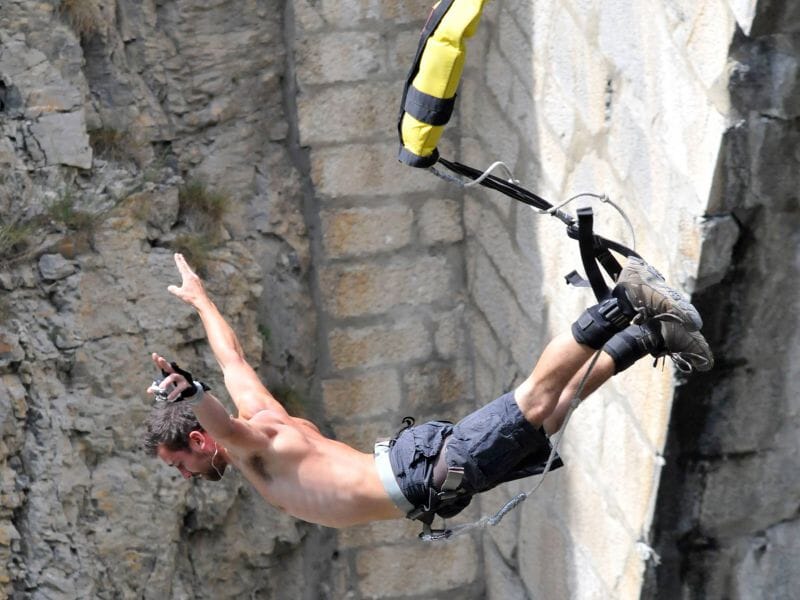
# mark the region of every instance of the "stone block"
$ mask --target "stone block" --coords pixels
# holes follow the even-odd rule
[[[523,311],[519,299],[514,290],[510,289],[505,281],[500,278],[495,267],[484,254],[478,252],[475,259],[474,279],[470,284],[476,306],[483,312],[501,344],[506,346],[518,367],[527,372],[532,366],[535,350],[538,343],[537,327]]]
[[[376,326],[336,328],[328,334],[329,351],[334,368],[341,369],[396,364],[425,359],[430,356],[432,349],[431,335],[422,319],[412,318],[390,324]]]
[[[47,165],[67,165],[87,169],[91,168],[92,162],[92,150],[89,144],[89,138],[87,133],[83,109],[72,112],[43,114],[29,127],[36,143],[43,151]]]
[[[400,406],[401,396],[399,377],[395,370],[381,370],[357,375],[347,379],[327,379],[322,382],[323,401],[328,418],[339,421],[359,420],[380,415],[395,410]]]
[[[508,115],[498,107],[490,96],[490,92],[482,82],[473,82],[466,79],[462,81],[461,104],[461,122],[464,135],[476,138],[478,145],[474,148],[476,156],[465,162],[478,168],[487,167],[496,161],[503,161],[513,172],[516,167],[519,155],[519,147],[522,142],[518,131]]]
[[[540,124],[540,129],[549,129],[562,151],[569,152],[573,143],[578,124],[575,105],[569,94],[564,92],[554,77],[549,76],[544,83],[544,92],[538,106],[537,116]]]
[[[580,562],[586,561],[598,575],[606,588],[613,589],[617,579],[624,571],[629,553],[635,548],[637,537],[634,531],[641,531],[642,523],[634,530],[628,529],[614,503],[609,503],[608,487],[597,476],[597,472],[589,467],[581,461],[575,461],[562,475],[567,481],[566,487],[567,493],[565,503],[561,506],[560,515],[575,547],[584,555],[581,561],[574,561],[571,567],[580,569]],[[615,472],[618,477],[628,477],[623,468],[618,468]]]
[[[27,412],[26,391],[20,379],[15,375],[10,374],[0,375],[0,398],[3,398],[3,402],[0,402],[0,439],[5,431],[9,433],[17,431],[17,419],[21,420],[25,419]],[[0,353],[2,353],[2,348],[4,343],[2,335],[0,337]]]
[[[486,581],[486,600],[526,600],[528,596],[518,573],[515,572],[491,544],[484,544],[484,559],[487,576]]]
[[[435,348],[438,355],[444,359],[459,357],[463,357],[467,355],[466,339],[467,337],[467,323],[464,318],[463,306],[460,305],[453,311],[439,315],[435,318],[436,324],[436,329],[434,335]]]
[[[518,557],[520,574],[530,598],[556,599],[561,598],[577,598],[570,590],[570,565],[574,559],[568,532],[564,531],[557,521],[539,510],[534,499],[533,506],[525,505],[521,507],[522,517],[519,540],[519,550]],[[586,572],[585,577],[591,574]]]
[[[377,440],[392,437],[400,427],[402,417],[398,414],[388,415],[377,421],[371,421],[360,423],[342,423],[333,425],[334,438],[362,452],[370,454],[374,452],[374,446]]]
[[[397,306],[417,306],[437,302],[445,302],[454,296],[454,270],[445,257],[433,257],[412,259],[396,259],[386,264],[363,263],[354,265],[336,265],[323,269],[320,274],[320,285],[326,308],[333,317],[340,318],[384,313]]]
[[[504,111],[508,112],[511,99],[511,90],[514,84],[515,75],[513,70],[509,67],[508,58],[500,52],[497,44],[490,44],[486,59],[485,85],[489,88],[490,93],[497,105]]]
[[[393,195],[404,193],[428,191],[435,183],[431,178],[399,163],[396,158],[398,149],[397,143],[348,144],[321,148],[311,150],[311,174],[317,193],[327,197]]]
[[[375,546],[395,544],[399,542],[412,541],[416,539],[421,529],[421,522],[406,519],[385,521],[378,521],[358,526],[338,530],[339,549],[346,550],[357,548],[367,548]]]
[[[636,86],[642,85],[650,79],[646,71],[653,66],[651,62],[642,60],[642,56],[652,56],[644,46],[647,41],[646,36],[641,35],[642,29],[650,29],[643,26],[642,21],[653,16],[644,14],[645,7],[635,4],[611,3],[598,12],[597,39],[600,50],[627,82],[632,82]],[[568,79],[563,87],[566,91],[570,89]],[[570,72],[573,68],[566,66],[566,72]],[[552,41],[556,43],[560,37]],[[564,54],[562,58],[569,56]]]
[[[361,207],[336,210],[325,210],[321,212],[322,238],[324,249],[329,258],[338,258],[354,256],[360,256],[399,249],[409,244],[412,238],[413,212],[403,205],[392,205],[380,207]]]
[[[618,506],[618,514],[623,517],[629,530],[635,531],[642,528],[648,519],[656,490],[655,483],[660,472],[656,452],[642,436],[631,420],[631,415],[625,411],[619,402],[610,402],[604,412],[605,432],[614,432],[614,435],[604,435],[598,454],[598,467],[597,472],[609,490],[608,503]]]
[[[532,68],[533,56],[530,35],[527,24],[518,22],[516,17],[504,6],[500,11],[497,19],[496,42],[505,60],[506,70],[514,73],[529,90],[532,86]]]
[[[47,281],[54,281],[63,279],[75,272],[77,268],[75,262],[66,260],[61,254],[44,254],[39,258],[38,267],[42,278]]]
[[[432,544],[422,545],[416,540],[409,545],[372,548],[357,551],[355,560],[360,592],[365,600],[397,596],[429,596],[439,594],[460,588],[473,582],[477,577],[479,565],[478,552],[475,542],[467,537],[462,537],[458,543],[436,545]]]
[[[416,27],[411,29],[401,30],[396,32],[395,37],[391,39],[389,47],[389,66],[392,71],[397,73],[401,77],[405,78],[411,66],[411,62],[415,56],[419,40],[420,32]]]
[[[436,199],[425,202],[419,210],[419,220],[420,240],[423,244],[432,245],[439,243],[454,243],[463,239],[463,230],[460,211],[461,203],[455,200],[443,199]]]
[[[21,336],[11,332],[0,330],[0,368],[5,368],[12,364],[22,361],[25,357],[25,351],[21,343],[21,339],[27,342],[24,329]]]
[[[569,11],[558,11],[554,25],[561,34],[551,39],[551,45],[548,50],[549,70],[558,82],[563,91],[577,108],[590,132],[596,133],[603,127],[607,80],[609,75],[604,58],[597,49],[589,45],[583,32],[574,21]]]
[[[406,391],[407,405],[411,414],[428,414],[436,416],[441,419],[450,420],[454,419],[449,408],[455,403],[469,399],[471,395],[471,380],[469,366],[464,362],[442,364],[430,363],[409,368],[403,375],[403,383]]]
[[[373,78],[379,73],[386,70],[384,44],[381,34],[362,31],[354,32],[338,31],[304,35],[296,43],[297,79],[301,87],[312,85],[359,81]]]
[[[298,100],[298,127],[301,144],[312,146],[317,144],[336,143],[369,139],[396,139],[396,114],[394,110],[387,110],[387,107],[394,106],[398,100],[398,90],[396,86],[384,85],[376,85],[371,82],[344,86],[329,87],[312,91],[306,91]]]
[[[726,2],[720,2],[716,0],[708,0],[698,3],[698,10],[692,25],[692,31],[686,49],[686,56],[705,87],[710,89],[718,81],[723,82],[727,81],[727,73],[729,54],[727,50],[731,45],[736,25],[735,18]]]
[[[430,11],[430,0],[415,0],[399,3],[392,0],[356,0],[352,2],[340,2],[336,0],[300,0],[294,3],[296,23],[303,29],[308,30],[329,29],[349,29],[377,22],[391,22],[394,26],[418,21],[422,24]]]

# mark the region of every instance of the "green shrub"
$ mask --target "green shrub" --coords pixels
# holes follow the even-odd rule
[[[305,399],[301,393],[292,387],[285,385],[279,385],[271,388],[271,393],[284,407],[290,415],[302,418],[307,417],[307,404]]]
[[[24,251],[28,244],[29,238],[34,230],[34,225],[30,223],[11,223],[9,224],[0,224],[0,258],[6,259],[14,257]]]
[[[98,129],[89,131],[89,138],[90,144],[97,155],[108,160],[120,162],[126,160],[135,159],[135,144],[129,133],[112,128],[107,127],[103,127]]]
[[[185,255],[187,262],[202,276],[207,276],[207,267],[210,260],[210,255],[213,245],[207,236],[202,233],[185,233],[177,236],[172,243],[173,249]]]
[[[203,182],[199,180],[192,180],[179,188],[179,204],[181,216],[192,222],[195,228],[211,233],[220,225],[227,211],[230,200],[227,194],[211,189]]]
[[[91,213],[85,211],[79,210],[75,207],[75,200],[73,196],[70,192],[66,192],[58,200],[47,206],[47,213],[52,222],[62,225],[71,230],[88,233],[93,233],[98,221],[98,217]]]

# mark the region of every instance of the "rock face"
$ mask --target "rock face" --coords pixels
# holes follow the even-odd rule
[[[551,335],[564,330],[592,298],[561,286],[561,276],[577,266],[577,250],[558,225],[493,194],[464,190],[397,164],[395,119],[400,88],[432,0],[169,1],[6,0],[0,9],[0,597],[19,599],[128,598],[520,598],[755,597],[789,597],[800,577],[795,563],[797,472],[797,292],[790,276],[800,265],[796,168],[785,168],[797,145],[798,10],[776,0],[631,3],[492,1],[472,42],[455,118],[441,145],[442,153],[482,167],[501,157],[525,185],[555,202],[583,191],[606,192],[627,210],[642,252],[700,304],[719,367],[687,382],[640,363],[580,407],[559,447],[568,464],[497,528],[439,546],[420,544],[413,522],[385,523],[335,531],[296,521],[265,505],[236,474],[219,486],[185,481],[139,448],[152,350],[176,357],[225,394],[198,318],[165,291],[176,279],[171,254],[180,249],[206,274],[209,290],[238,333],[248,358],[290,411],[311,417],[328,433],[367,452],[376,438],[393,434],[404,416],[456,419],[521,382]],[[476,519],[536,482],[526,481],[500,488],[473,502],[460,521]],[[599,206],[596,219],[603,234],[633,243],[622,218]],[[663,559],[657,569],[650,544]]]
[[[695,299],[708,316],[707,332],[719,358],[717,368],[678,387],[666,452],[667,466],[656,512],[655,537],[663,565],[649,575],[646,598],[789,598],[795,596],[800,572],[796,561],[797,499],[800,488],[797,459],[800,448],[798,409],[800,363],[797,358],[800,299],[796,283],[800,270],[800,203],[797,196],[798,148],[798,77],[800,14],[786,3],[759,3],[750,37],[739,36],[731,48],[733,67],[729,93],[739,118],[725,136],[717,192],[709,210],[723,227],[732,222],[742,231],[731,249],[732,263],[721,278],[715,276]]]

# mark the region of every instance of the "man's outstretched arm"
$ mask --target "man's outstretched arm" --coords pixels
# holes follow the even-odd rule
[[[276,400],[262,383],[253,369],[246,361],[240,344],[234,332],[207,294],[201,280],[189,266],[182,254],[175,253],[175,262],[182,279],[181,287],[170,285],[168,291],[195,308],[203,324],[213,353],[223,372],[225,385],[239,412],[239,418],[248,419],[261,410],[268,409],[287,414],[283,406]]]

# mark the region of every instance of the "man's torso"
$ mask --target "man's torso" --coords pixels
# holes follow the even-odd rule
[[[229,441],[226,446],[232,466],[236,467],[268,502],[279,509],[304,520],[332,527],[343,527],[371,521],[403,517],[403,513],[396,508],[387,495],[379,478],[372,455],[360,452],[342,443],[325,437],[308,421],[291,417],[287,418],[269,411],[262,411],[246,422],[256,430],[256,443],[238,445]]]

